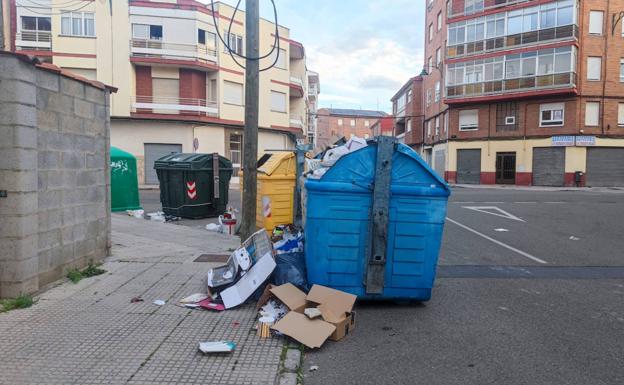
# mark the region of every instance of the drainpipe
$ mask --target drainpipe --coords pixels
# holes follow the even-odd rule
[[[606,27],[605,33],[603,49],[604,55],[604,64],[601,70],[603,76],[602,81],[602,86],[601,109],[601,132],[604,136],[605,132],[605,103],[606,81],[607,73],[606,69],[609,62],[608,51],[608,35],[609,31]],[[611,1],[607,0],[607,21],[610,14],[610,9]]]

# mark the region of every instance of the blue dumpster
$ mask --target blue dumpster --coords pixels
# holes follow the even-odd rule
[[[407,145],[395,143],[393,137],[379,137],[374,141],[369,141],[368,146],[343,156],[319,179],[308,179],[305,183],[307,198],[305,237],[305,255],[309,283],[328,286],[351,293],[366,299],[393,299],[425,301],[430,299],[433,285],[450,190],[448,185]]]

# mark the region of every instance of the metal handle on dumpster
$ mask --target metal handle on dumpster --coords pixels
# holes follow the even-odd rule
[[[212,154],[213,164],[213,196],[216,200],[220,198],[220,188],[219,167],[219,155],[218,153],[214,153]]]
[[[384,136],[379,136],[377,139],[377,154],[375,178],[373,190],[372,223],[370,232],[369,251],[366,279],[366,294],[383,294],[387,244],[388,240],[387,233],[389,218],[389,208],[392,160],[394,149],[395,141],[394,137]]]

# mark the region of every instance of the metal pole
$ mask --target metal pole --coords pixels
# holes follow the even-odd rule
[[[245,122],[243,156],[243,182],[242,207],[241,240],[243,241],[256,231],[256,210],[257,176],[256,164],[257,164],[258,143],[259,79],[259,61],[246,59],[245,82]],[[246,0],[246,50],[245,54],[249,57],[254,58],[259,56],[259,0]]]
[[[5,50],[4,43],[4,9],[3,4],[4,6],[4,0],[0,0],[0,51],[1,51]]]

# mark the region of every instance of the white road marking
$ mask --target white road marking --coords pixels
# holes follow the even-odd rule
[[[504,228],[497,228],[495,229],[494,230],[494,231],[499,232],[509,232],[509,230]]]
[[[553,201],[551,202],[543,202],[546,204],[563,204],[567,202],[559,201]]]
[[[445,217],[448,221],[457,225],[462,228],[475,234],[479,236],[496,244],[523,256],[541,264],[546,264],[549,263],[532,255],[523,251],[506,244],[502,242],[492,238],[478,231],[456,221],[448,217]]]
[[[535,204],[538,202],[534,201],[520,201],[516,202],[513,203],[517,204]]]
[[[501,209],[496,206],[462,206],[463,208],[480,212],[500,217],[504,218],[518,221],[525,222],[524,220],[506,211]],[[494,210],[498,212],[487,211],[490,210]]]

